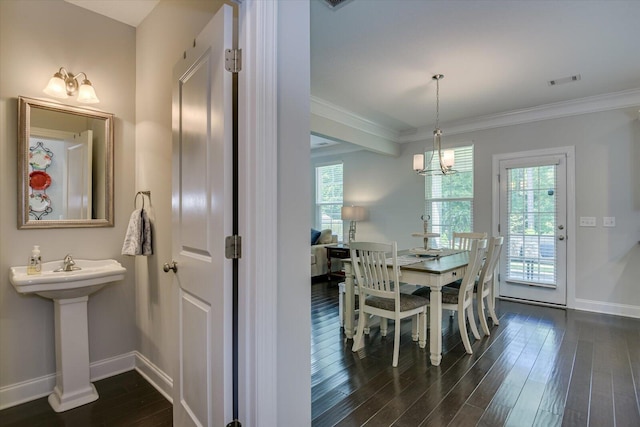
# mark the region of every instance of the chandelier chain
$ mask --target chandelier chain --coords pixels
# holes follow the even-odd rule
[[[436,129],[439,129],[439,82],[440,78],[436,78],[436,86],[437,84],[436,91]]]

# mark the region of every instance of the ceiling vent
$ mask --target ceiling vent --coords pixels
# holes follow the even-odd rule
[[[343,6],[352,1],[353,0],[323,0],[323,1],[330,9],[335,10],[336,10]]]
[[[576,74],[576,75],[561,78],[548,81],[548,85],[551,86],[555,86],[568,83],[575,82],[581,80],[581,76],[580,74]]]

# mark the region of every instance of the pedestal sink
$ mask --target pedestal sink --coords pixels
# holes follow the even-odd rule
[[[10,268],[10,280],[17,292],[23,294],[35,294],[54,301],[55,324],[56,376],[56,385],[48,400],[53,409],[59,413],[97,400],[99,396],[90,380],[87,305],[89,295],[111,282],[123,280],[127,270],[118,262],[112,259],[102,260],[91,260],[75,259],[75,271],[59,271],[63,263],[59,261],[43,263],[41,275],[27,275],[26,266]]]

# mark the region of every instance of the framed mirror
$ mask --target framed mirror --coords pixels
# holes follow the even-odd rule
[[[114,118],[113,114],[24,97],[18,97],[18,228],[112,227],[114,223],[113,216],[113,147],[114,141],[113,126]]]

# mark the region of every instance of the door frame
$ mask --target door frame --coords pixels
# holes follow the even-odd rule
[[[239,262],[239,385],[239,418],[243,425],[278,425],[278,404],[277,389],[278,379],[276,338],[278,282],[278,260],[277,195],[278,184],[277,175],[278,132],[277,125],[277,73],[278,51],[277,47],[278,3],[252,0],[237,1],[239,9],[238,46],[242,51],[242,70],[238,75],[239,123],[238,127],[239,209],[239,234],[243,237],[241,258]]]
[[[558,147],[509,153],[492,154],[492,234],[495,236],[499,235],[498,230],[498,226],[500,219],[500,185],[498,179],[501,161],[552,155],[566,155],[567,212],[566,235],[567,260],[566,275],[567,308],[575,308],[576,246],[576,226],[575,187],[575,146]]]

